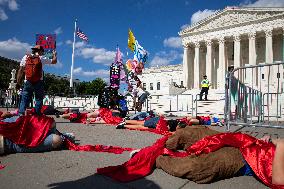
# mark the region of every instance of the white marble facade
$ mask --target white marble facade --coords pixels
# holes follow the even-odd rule
[[[143,74],[139,76],[140,79],[144,88],[153,95],[169,95],[170,93],[170,85],[174,83],[178,86],[184,86],[183,73],[183,68],[181,64],[179,65],[172,65],[166,66],[154,67],[146,68],[143,72]]]
[[[199,22],[188,27],[179,32],[184,49],[183,62],[183,78],[184,84],[188,89],[199,88],[203,75],[207,75],[212,84],[212,88],[219,89],[224,88],[225,78],[225,74],[230,66],[234,68],[250,65],[257,65],[263,63],[272,63],[278,61],[283,61],[284,52],[284,8],[248,8],[228,7],[212,15]],[[254,86],[258,86],[261,79],[266,80],[268,74],[266,68],[256,73],[242,73],[240,79],[245,82],[249,77],[252,81]],[[283,78],[283,68],[281,71],[271,70],[271,82],[278,72]]]

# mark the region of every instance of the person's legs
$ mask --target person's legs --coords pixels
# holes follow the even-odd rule
[[[60,115],[61,118],[68,119],[70,118],[71,113],[66,113],[68,114],[64,114]]]
[[[205,95],[205,99],[207,102],[208,98],[207,100],[208,90],[210,88],[205,87],[207,88],[204,88]]]
[[[272,143],[275,143],[276,147],[274,158],[272,164],[272,183],[278,185],[284,185],[284,139],[279,139],[276,141]]]
[[[44,84],[42,80],[38,81],[38,82],[34,84],[35,95],[35,99],[36,103],[35,106],[35,110],[36,114],[40,115],[41,113],[41,109],[43,104],[44,92]]]
[[[125,120],[125,123],[129,125],[144,125],[144,121],[132,120]]]
[[[98,117],[99,113],[98,111],[93,111],[95,112],[91,112],[87,114],[87,118],[94,118]]]
[[[202,87],[199,98],[200,102],[202,99],[203,94],[204,92],[204,88]]]
[[[19,110],[19,114],[24,115],[25,113],[25,111],[27,107],[30,102],[31,97],[33,94],[34,89],[32,85],[29,81],[27,81],[24,83],[24,87],[21,95],[22,96],[21,99]]]

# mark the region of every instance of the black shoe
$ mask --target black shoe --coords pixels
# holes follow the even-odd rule
[[[126,123],[124,122],[121,123],[116,126],[116,129],[125,129],[125,127],[124,127]]]

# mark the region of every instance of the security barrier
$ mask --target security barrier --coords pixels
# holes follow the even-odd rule
[[[229,131],[231,125],[265,127],[284,128],[284,119],[282,114],[283,100],[283,86],[284,82],[283,77],[283,72],[284,62],[276,62],[271,64],[261,64],[253,66],[248,66],[237,68],[227,74],[226,78],[225,93],[225,104],[224,113],[226,130]]]

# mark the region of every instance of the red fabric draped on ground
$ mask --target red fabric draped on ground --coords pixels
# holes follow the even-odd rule
[[[123,153],[125,151],[131,151],[135,149],[131,148],[125,148],[116,146],[112,146],[96,145],[78,145],[73,143],[69,140],[65,140],[65,144],[67,148],[68,149],[74,151],[89,151],[102,152],[106,152],[110,153],[119,154]]]
[[[110,109],[106,108],[100,108],[99,111],[99,116],[108,124],[116,125],[122,122],[123,120],[122,118],[113,116],[112,113],[112,111]]]
[[[168,138],[167,136],[157,140],[153,145],[142,149],[132,158],[128,161],[121,165],[115,166],[111,166],[103,168],[99,168],[97,169],[97,173],[105,175],[110,177],[118,181],[125,182],[126,182],[138,179],[146,176],[152,172],[155,164],[156,158],[161,154],[162,154],[164,147],[164,145]]]
[[[156,158],[162,154],[166,154],[178,157],[183,157],[188,155],[194,153],[198,155],[202,153],[209,153],[217,150],[225,146],[230,146],[234,147],[239,148],[241,152],[245,159],[251,167],[258,178],[265,184],[270,187],[275,188],[284,188],[284,186],[278,186],[272,185],[272,163],[275,151],[275,146],[271,143],[267,143],[245,134],[239,133],[223,133],[207,137],[197,142],[187,149],[187,152],[182,153],[174,152],[164,148],[165,143],[168,138],[167,136],[157,140],[152,146],[144,148],[139,152],[132,158],[127,162],[121,165],[102,168],[97,169],[98,173],[108,176],[118,181],[126,182],[141,178],[151,173],[153,170]]]
[[[41,116],[31,115],[27,115],[29,116],[22,116],[17,119],[16,122],[11,123],[3,122],[0,121],[0,134],[14,142],[14,143],[24,145],[27,147],[33,147],[37,146],[42,143],[54,121],[54,119],[43,115]]]

